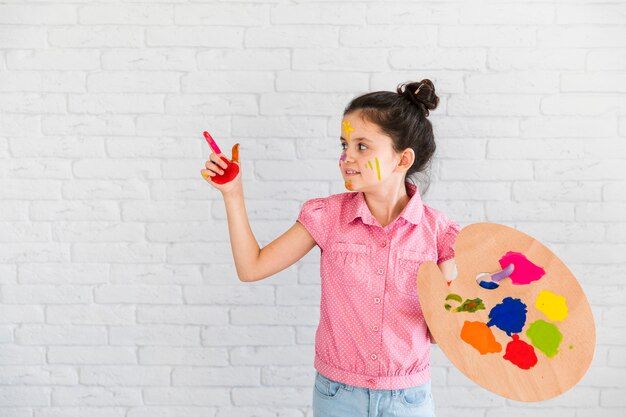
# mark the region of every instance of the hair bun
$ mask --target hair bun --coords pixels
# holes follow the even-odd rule
[[[436,94],[434,85],[430,79],[424,79],[418,82],[410,82],[401,84],[397,88],[397,93],[406,98],[419,107],[425,117],[429,116],[429,111],[437,108],[439,102],[439,98]]]

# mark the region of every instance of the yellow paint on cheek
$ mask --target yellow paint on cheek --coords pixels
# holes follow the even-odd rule
[[[378,180],[382,179],[381,178],[380,173],[380,169],[379,162],[377,158],[377,156],[375,159],[377,175],[378,176]]]
[[[563,321],[568,315],[568,309],[565,297],[556,294],[548,290],[541,290],[536,301],[536,308],[544,313],[549,320],[556,321]]]
[[[373,167],[371,161],[368,160],[368,165],[371,170],[373,170]]]

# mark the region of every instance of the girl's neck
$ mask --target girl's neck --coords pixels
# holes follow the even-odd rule
[[[382,227],[384,227],[394,221],[406,206],[409,202],[410,198],[406,190],[404,179],[400,181],[392,184],[380,186],[375,190],[364,192],[364,199],[370,211]]]

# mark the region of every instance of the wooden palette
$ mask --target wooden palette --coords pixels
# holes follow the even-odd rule
[[[468,377],[489,391],[513,400],[529,402],[546,400],[559,395],[576,385],[588,369],[594,353],[596,336],[592,311],[581,287],[567,266],[544,245],[532,237],[507,226],[493,223],[476,223],[463,228],[458,235],[455,244],[455,258],[458,274],[449,286],[435,262],[424,262],[418,271],[417,286],[424,317],[436,342],[453,364]],[[523,285],[514,285],[512,277],[501,280],[497,289],[485,289],[477,283],[476,276],[484,272],[494,273],[504,269],[499,260],[509,252],[515,252],[523,255],[533,264],[544,269],[545,273],[540,279]],[[503,322],[503,315],[521,319],[519,305],[526,305],[525,320],[518,320],[516,331],[499,323]],[[485,308],[471,312],[463,310],[476,306],[476,302],[468,303],[462,308],[457,296],[464,300],[480,299]],[[537,362],[529,367],[528,359],[534,353]],[[489,329],[495,338],[488,344]],[[563,300],[568,312],[563,314]],[[563,336],[558,344],[558,332]],[[498,342],[502,351],[496,352]],[[517,310],[509,308],[513,303]],[[471,333],[475,329],[483,331]]]

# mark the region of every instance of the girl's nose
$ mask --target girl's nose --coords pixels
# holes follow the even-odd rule
[[[347,149],[343,150],[342,154],[342,158],[344,161],[345,162],[354,162],[354,160],[352,152],[348,147]]]

